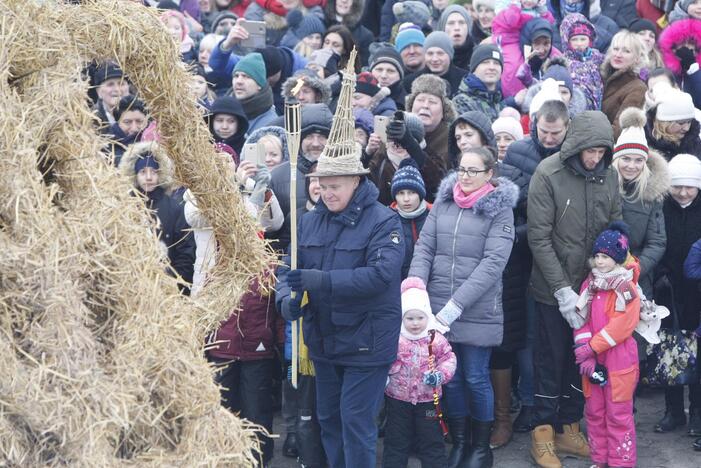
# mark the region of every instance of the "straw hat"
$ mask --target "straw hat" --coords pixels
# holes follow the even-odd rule
[[[342,72],[343,76],[342,87],[336,111],[334,116],[330,134],[326,145],[317,162],[316,170],[305,177],[357,176],[369,174],[369,170],[364,167],[361,161],[362,147],[354,140],[355,126],[355,119],[353,113],[352,98],[355,88],[356,75],[353,70],[356,54],[355,48],[351,53],[346,69]]]

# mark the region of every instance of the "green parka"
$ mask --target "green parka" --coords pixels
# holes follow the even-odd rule
[[[560,152],[543,160],[537,167],[529,186],[527,215],[528,221],[528,243],[534,258],[530,284],[535,301],[556,306],[555,291],[568,286],[579,292],[580,286],[588,271],[588,260],[591,256],[593,244],[598,234],[606,228],[610,222],[622,218],[622,201],[619,191],[617,175],[612,166],[613,130],[607,118],[601,111],[586,111],[575,117],[570,124]],[[580,155],[584,149],[605,146],[606,152],[601,162],[594,171],[586,172],[581,164]]]

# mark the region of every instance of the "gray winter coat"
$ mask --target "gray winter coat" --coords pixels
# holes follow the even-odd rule
[[[457,175],[454,171],[446,177],[440,185],[437,198],[421,232],[410,267],[409,275],[421,278],[426,284],[433,312],[438,313],[447,302],[451,299],[463,309],[462,315],[451,325],[448,339],[453,342],[485,347],[500,345],[503,337],[502,274],[514,243],[514,226],[513,209],[518,199],[518,188],[506,178],[496,179],[497,189],[481,199],[470,209],[461,209],[453,200],[453,188],[457,180]]]
[[[641,271],[638,283],[648,299],[653,299],[653,272],[664,254],[666,246],[666,233],[664,217],[662,209],[662,203],[670,187],[670,180],[665,159],[655,151],[650,151],[647,165],[650,171],[649,179],[642,200],[630,201],[623,194],[623,219],[629,226],[629,246],[632,254],[639,258]]]

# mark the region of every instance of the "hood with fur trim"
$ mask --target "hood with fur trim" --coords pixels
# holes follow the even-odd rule
[[[433,95],[438,97],[442,100],[443,106],[443,121],[450,125],[458,115],[452,102],[447,95],[447,84],[445,80],[433,74],[427,73],[416,78],[413,82],[411,88],[411,94],[406,95],[406,110],[411,112],[414,100],[418,94],[424,93]]]
[[[671,181],[667,162],[661,154],[651,149],[646,163],[650,173],[646,189],[642,196],[643,201],[648,203],[657,202],[662,202],[667,195],[671,185]]]
[[[693,19],[683,19],[675,22],[667,26],[659,36],[658,43],[665,64],[675,75],[679,76],[682,72],[680,60],[675,54],[673,50],[674,46],[688,40],[693,40],[697,45],[697,50],[696,61],[701,63],[701,20]]]
[[[365,4],[365,0],[352,0],[352,4],[349,13],[343,17],[340,23],[348,27],[351,31],[359,25],[364,11]],[[337,22],[336,5],[336,0],[328,0],[324,9],[324,13],[327,20],[327,24],[333,24]]]
[[[152,155],[159,165],[159,185],[169,195],[175,187],[174,176],[174,167],[172,161],[167,155],[164,148],[157,142],[150,141],[137,143],[130,146],[122,157],[119,166],[119,171],[124,177],[129,179],[134,187],[138,187],[136,178],[135,165],[136,161],[148,154]]]
[[[265,126],[267,127],[262,127],[256,130],[247,137],[246,144],[257,143],[264,135],[271,134],[279,138],[282,144],[282,162],[289,161],[289,154],[285,131],[284,128],[276,126]]]
[[[282,92],[283,98],[287,98],[291,97],[291,92],[296,84],[298,79],[301,78],[304,80],[305,84],[315,90],[320,95],[320,103],[328,105],[330,104],[332,96],[331,88],[328,83],[321,79],[316,75],[303,70],[301,70],[294,75],[288,78],[282,85]]]
[[[473,209],[476,214],[492,218],[505,209],[512,209],[517,205],[519,194],[519,188],[512,182],[508,179],[503,177],[499,177],[491,181],[495,185],[496,189],[483,197],[474,205]],[[451,171],[441,182],[438,190],[436,200],[442,202],[453,202],[453,189],[458,180],[458,176],[456,171]]]

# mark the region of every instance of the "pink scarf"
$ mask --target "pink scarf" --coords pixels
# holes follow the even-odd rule
[[[483,197],[496,189],[491,183],[487,183],[480,188],[468,194],[464,193],[460,186],[459,182],[456,182],[453,189],[454,202],[461,208],[466,209],[471,208]]]

